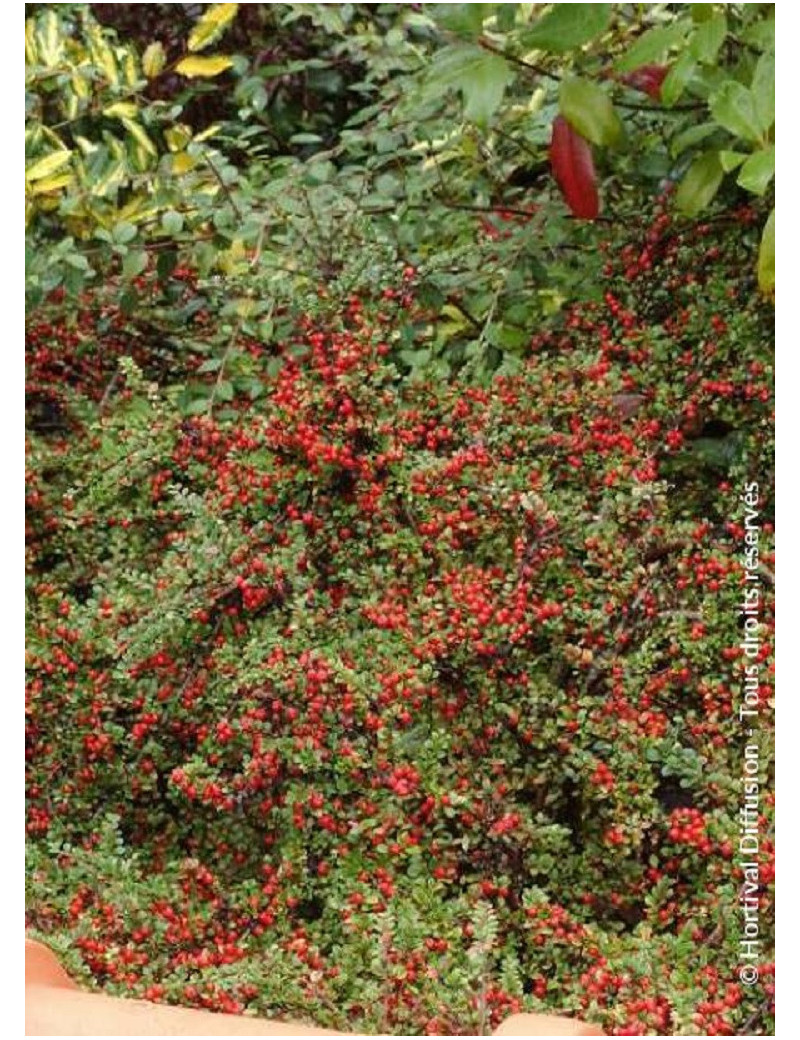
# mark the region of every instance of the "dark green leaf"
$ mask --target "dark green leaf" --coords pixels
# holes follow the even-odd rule
[[[611,16],[612,4],[569,4],[565,3],[555,5],[539,19],[522,37],[523,46],[561,53],[581,46],[603,33],[608,26]]]
[[[717,151],[713,150],[705,153],[694,160],[681,182],[676,195],[676,204],[681,211],[689,216],[694,216],[706,207],[712,200],[718,189],[724,174]]]
[[[638,38],[629,49],[616,63],[616,69],[620,72],[630,72],[644,65],[660,62],[669,50],[683,43],[687,30],[685,23],[681,21],[676,21],[671,23],[649,29]]]
[[[484,126],[500,105],[506,87],[514,78],[511,68],[503,58],[472,45],[455,45],[440,51],[427,79],[427,88],[437,90],[458,89],[463,95],[466,118]]]
[[[159,251],[156,267],[157,275],[160,282],[166,282],[171,276],[174,270],[177,265],[178,257],[177,251],[173,249]]]
[[[717,124],[709,122],[690,127],[676,136],[672,141],[670,150],[672,155],[676,157],[680,155],[685,150],[699,143],[718,130]]]
[[[461,36],[472,38],[478,37],[481,33],[484,20],[496,12],[497,4],[436,4],[426,8],[426,12],[431,16],[438,25]]]

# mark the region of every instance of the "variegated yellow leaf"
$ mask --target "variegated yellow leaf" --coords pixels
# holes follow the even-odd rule
[[[119,74],[116,59],[113,52],[103,37],[97,26],[91,26],[88,30],[90,48],[94,62],[102,69],[109,84],[115,86],[119,84]]]
[[[221,124],[215,123],[194,137],[194,142],[199,143],[204,141],[216,134],[219,129]]]
[[[180,61],[175,68],[178,73],[188,78],[213,78],[231,67],[233,61],[229,56],[218,55],[210,57],[188,57]]]
[[[105,140],[112,155],[117,160],[124,161],[126,154],[125,148],[119,140],[109,135],[105,135]]]
[[[72,182],[73,178],[71,173],[64,173],[36,181],[31,187],[30,194],[35,196],[58,190],[68,185]]]
[[[188,42],[188,48],[190,52],[200,51],[219,38],[234,18],[238,9],[238,3],[213,5],[200,19],[191,32]]]
[[[124,59],[124,71],[125,81],[128,87],[134,87],[139,81],[140,77],[137,65],[133,52],[128,52]]]
[[[140,146],[144,149],[146,153],[153,157],[157,156],[157,150],[154,144],[142,127],[129,118],[122,118],[122,123]]]
[[[58,134],[49,127],[42,125],[41,128],[42,135],[48,139],[53,144],[55,148],[62,150],[67,150],[66,146]]]
[[[35,26],[33,19],[27,19],[25,25],[25,55],[26,63],[32,65],[38,64],[39,58],[38,48],[36,43]]]
[[[138,113],[138,108],[136,104],[132,102],[119,101],[112,104],[103,109],[103,115],[114,118],[125,119],[134,119]]]
[[[192,139],[191,128],[184,124],[178,123],[164,131],[164,135],[169,149],[173,152],[178,152],[185,148]]]
[[[125,163],[117,162],[108,168],[104,174],[99,178],[95,179],[91,185],[91,194],[96,197],[102,197],[110,193],[123,183],[126,173]]]
[[[197,160],[184,151],[171,155],[171,167],[174,174],[179,176],[192,170],[197,164]]]
[[[40,30],[36,35],[41,63],[49,68],[56,65],[61,58],[63,46],[63,40],[59,31],[59,19],[53,10],[47,10],[40,23]]]
[[[26,169],[25,173],[26,181],[32,182],[43,179],[50,176],[60,169],[69,162],[72,153],[67,150],[51,153],[51,154],[39,160]]]
[[[144,195],[134,197],[118,214],[118,220],[134,222],[146,220],[158,214],[158,207],[154,206],[149,197]]]
[[[76,73],[71,76],[70,82],[74,93],[77,98],[84,100],[90,96],[89,86],[83,76],[80,73]]]
[[[166,65],[166,56],[164,48],[160,42],[156,41],[148,45],[142,58],[142,65],[145,76],[149,79],[157,77]]]

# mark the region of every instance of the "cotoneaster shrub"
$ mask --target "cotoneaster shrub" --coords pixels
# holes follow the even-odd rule
[[[188,418],[177,406],[181,386],[155,386],[142,372],[153,360],[146,348],[116,376],[80,370],[81,326],[30,322],[31,385],[49,408],[29,438],[28,749],[31,925],[61,944],[72,967],[112,991],[226,1010],[307,1016],[323,1024],[397,1033],[480,1033],[521,1007],[581,1013],[617,1034],[770,1034],[771,684],[772,320],[742,259],[761,225],[749,209],[682,231],[660,210],[624,241],[609,241],[602,301],[571,306],[552,326],[534,330],[520,374],[479,385],[398,379],[396,327],[425,321],[411,267],[342,301],[325,288],[293,313],[280,364],[251,345],[266,391],[254,401],[239,395]],[[764,646],[758,739],[762,744],[762,980],[750,991],[736,980],[740,873],[736,861],[741,764],[743,482],[757,480],[761,494]],[[107,313],[95,332],[125,350],[125,319]]]

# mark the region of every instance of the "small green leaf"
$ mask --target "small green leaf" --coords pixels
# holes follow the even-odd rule
[[[765,293],[773,293],[775,286],[775,212],[773,208],[766,222],[762,235],[759,252],[757,273],[759,288]]]
[[[166,233],[173,236],[179,234],[183,227],[183,217],[176,211],[171,210],[164,213],[161,218],[162,227]]]
[[[695,72],[696,64],[690,53],[686,50],[682,52],[663,81],[661,89],[661,102],[668,107],[675,103],[679,99]]]
[[[769,130],[775,122],[775,59],[773,54],[766,53],[761,56],[757,62],[752,81],[751,90],[754,100],[756,114],[760,127],[765,131]]]
[[[470,80],[463,83],[462,88],[465,103],[464,118],[485,127],[500,105],[506,88],[513,79],[513,75],[506,61],[497,55],[485,54],[481,61],[475,62]]]
[[[758,195],[763,195],[773,178],[775,171],[775,150],[773,145],[768,148],[754,153],[746,160],[742,167],[736,182],[746,190]]]
[[[738,152],[730,150],[719,150],[719,155],[720,163],[725,173],[728,173],[739,167],[747,158],[747,153]]]
[[[112,239],[115,244],[121,245],[125,245],[136,237],[137,229],[135,225],[129,222],[121,221],[114,226],[112,230]]]
[[[754,96],[746,87],[734,80],[728,80],[710,98],[709,104],[712,115],[723,127],[735,136],[755,143],[761,140],[762,128],[756,108]]]
[[[139,275],[147,267],[148,257],[146,250],[133,250],[128,253],[123,260],[122,269],[123,278],[127,279],[131,279]]]
[[[225,402],[233,401],[234,395],[234,388],[231,382],[227,380],[224,380],[218,384],[216,391],[216,396],[218,400]]]
[[[752,22],[742,33],[743,42],[753,46],[760,50],[774,52],[775,46],[775,26],[774,13],[772,16]],[[775,5],[769,5],[773,10]]]
[[[565,3],[554,5],[551,10],[545,13],[522,38],[523,46],[561,53],[580,47],[604,32],[609,24],[612,8],[612,4],[596,4]]]
[[[616,70],[623,73],[634,71],[644,65],[660,62],[666,53],[671,49],[683,43],[686,35],[686,24],[680,20],[665,25],[653,27],[642,34],[616,63]]]
[[[717,150],[705,153],[694,160],[687,171],[676,193],[676,205],[682,212],[691,217],[703,210],[712,200],[718,189],[724,174]]]
[[[585,138],[595,144],[602,146],[617,146],[624,138],[624,130],[610,99],[604,90],[591,81],[577,77],[569,77],[562,82],[559,97],[560,112],[569,123]]]
[[[727,20],[723,12],[714,12],[711,17],[699,24],[695,30],[689,42],[689,52],[696,61],[703,64],[711,64],[715,61],[720,48],[725,39],[727,32]]]
[[[438,51],[426,80],[426,88],[430,93],[456,89],[461,92],[465,106],[465,117],[485,126],[500,104],[506,87],[514,78],[511,68],[502,57],[487,52],[477,46],[469,44],[457,44]]]
[[[677,157],[688,148],[697,144],[712,134],[718,129],[717,124],[709,122],[690,127],[676,136],[672,142],[670,149],[672,156]]]
[[[437,4],[426,7],[426,11],[434,20],[441,27],[460,36],[475,39],[481,34],[485,20],[495,13],[496,5],[479,3],[477,4]]]

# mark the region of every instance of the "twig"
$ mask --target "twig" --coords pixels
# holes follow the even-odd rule
[[[105,389],[98,407],[98,412],[102,415],[105,409],[117,382],[120,370],[117,368],[112,375]]]
[[[225,183],[214,163],[208,155],[204,151],[203,158],[210,169],[230,204],[237,218],[242,221],[242,214],[229,188]]]
[[[244,317],[240,317],[237,322],[223,355],[218,372],[216,381],[209,398],[208,407],[208,414],[210,418],[213,411],[214,402],[223,380],[226,363],[235,346],[243,325]]]

